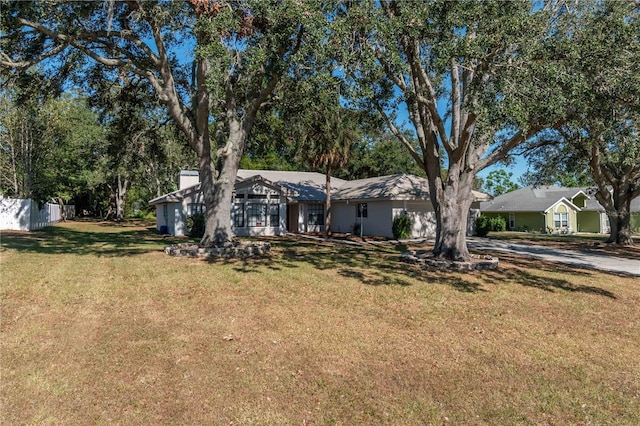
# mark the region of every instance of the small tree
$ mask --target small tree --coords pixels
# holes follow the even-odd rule
[[[393,221],[392,228],[392,232],[395,239],[402,239],[409,238],[412,233],[412,223],[411,219],[407,216],[403,214],[396,217]]]

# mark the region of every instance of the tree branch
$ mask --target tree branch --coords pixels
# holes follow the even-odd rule
[[[408,149],[410,154],[419,165],[425,170],[425,165],[423,160],[419,154],[412,145],[392,121],[378,102],[375,103],[376,108],[391,131],[402,144]]]

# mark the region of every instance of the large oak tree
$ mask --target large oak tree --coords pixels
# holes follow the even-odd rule
[[[437,226],[434,255],[449,259],[469,259],[466,238],[468,212],[473,200],[472,189],[476,173],[507,157],[513,149],[564,118],[567,109],[558,89],[569,76],[563,74],[562,64],[547,59],[554,31],[553,24],[558,4],[541,6],[525,1],[444,1],[416,2],[381,0],[348,3],[333,25],[345,32],[333,42],[343,47],[346,75],[351,76],[356,97],[381,113],[389,128],[404,145],[428,177]],[[417,135],[418,147],[405,134],[398,118],[404,110],[408,118],[407,126]],[[348,24],[337,24],[343,18]]]
[[[303,63],[303,48],[327,22],[319,1],[219,0],[192,0],[188,2],[156,1],[92,2],[16,2],[3,6],[1,65],[6,68],[24,69],[46,60],[48,69],[75,66],[80,70],[88,60],[148,79],[159,100],[164,103],[177,126],[186,136],[191,147],[198,154],[201,185],[207,210],[206,228],[201,245],[224,245],[232,239],[230,205],[240,159],[258,112],[277,86],[283,74],[289,71],[291,66]]]
[[[575,112],[572,117],[556,129],[553,135],[546,137],[552,139],[555,146],[549,147],[545,139],[533,142],[535,147],[528,154],[537,172],[536,177],[541,182],[561,170],[571,171],[576,175],[581,171],[587,171],[593,183],[592,193],[605,210],[610,222],[610,243],[632,244],[631,217],[630,204],[640,193],[640,7],[632,2],[607,1],[603,2],[580,2],[561,16],[558,24],[567,35],[566,42],[556,46],[555,55],[563,58],[573,78],[563,89],[571,99],[571,104]]]

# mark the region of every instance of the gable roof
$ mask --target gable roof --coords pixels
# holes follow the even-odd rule
[[[257,175],[287,189],[290,193],[295,194],[292,198],[299,201],[321,201],[325,199],[325,192],[326,178],[324,174],[313,172],[283,171],[238,169],[238,178],[245,180]],[[347,181],[335,177],[331,177],[332,192],[336,190]]]
[[[429,186],[427,178],[406,174],[396,174],[351,181],[331,177],[332,199],[337,200],[379,200],[383,199],[404,200],[429,200]],[[239,169],[237,176],[236,185],[254,182],[260,182],[269,187],[279,190],[291,199],[298,201],[325,201],[325,195],[326,176],[320,173],[310,172],[258,170]],[[166,203],[179,202],[185,197],[201,191],[199,183],[151,200],[150,205]],[[489,200],[489,195],[473,190],[474,201]]]
[[[537,187],[531,186],[527,186],[496,197],[493,200],[481,203],[480,208],[481,212],[546,212],[559,202],[563,200],[577,210],[584,211],[603,211],[602,207],[595,198],[588,195],[588,187],[582,187],[572,188],[552,186],[543,186]],[[575,206],[574,199],[577,195],[582,195],[586,198],[585,207],[579,207]]]
[[[186,197],[200,192],[200,183],[194,185],[169,193],[153,199],[149,201],[149,205],[153,205],[167,203],[171,203],[180,202]]]

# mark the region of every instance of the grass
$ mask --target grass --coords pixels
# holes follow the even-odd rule
[[[271,258],[220,262],[172,258],[161,253],[166,241],[142,227],[72,222],[34,233],[3,233],[1,237],[1,337],[0,424],[347,424],[478,424],[640,424],[640,289],[637,279],[502,255],[500,271],[464,274],[423,271],[397,261],[404,247],[356,248],[289,239],[275,239]]]

